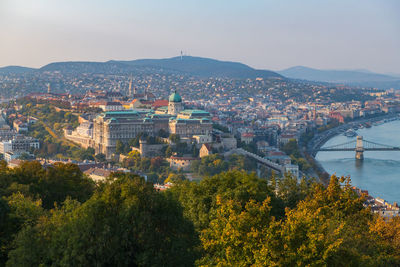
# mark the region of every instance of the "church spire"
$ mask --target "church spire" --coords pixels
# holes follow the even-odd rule
[[[133,96],[132,91],[132,76],[131,74],[130,78],[128,91],[128,95],[132,97]]]

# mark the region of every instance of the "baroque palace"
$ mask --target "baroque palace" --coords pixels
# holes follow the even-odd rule
[[[108,111],[101,113],[91,120],[83,121],[75,130],[69,129],[65,129],[65,136],[70,140],[80,144],[83,147],[93,147],[97,153],[104,153],[108,159],[115,153],[117,139],[126,144],[140,133],[145,133],[149,135],[157,135],[162,130],[170,134],[177,134],[181,137],[186,138],[191,138],[194,136],[210,136],[212,132],[212,125],[209,112],[201,110],[184,109],[184,107],[181,96],[175,91],[169,98],[168,105],[154,109],[134,109],[114,111]]]

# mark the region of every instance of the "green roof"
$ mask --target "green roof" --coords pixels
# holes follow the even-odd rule
[[[202,110],[198,110],[186,109],[182,111],[179,113],[186,114],[209,114],[209,112]]]
[[[174,93],[170,95],[169,100],[169,102],[182,102],[182,99],[180,95],[175,91]]]
[[[138,112],[134,110],[127,110],[125,111],[108,111],[104,113],[107,115],[121,115],[134,114],[138,114]]]

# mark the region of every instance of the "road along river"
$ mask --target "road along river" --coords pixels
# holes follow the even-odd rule
[[[350,175],[353,185],[365,190],[368,190],[370,195],[383,198],[391,203],[396,202],[400,203],[400,151],[368,151],[364,153],[364,161],[357,161],[355,158],[355,152],[317,152],[316,159],[329,174],[335,173],[339,176],[345,175]],[[400,146],[400,120],[388,122],[371,128],[366,128],[357,130],[358,135],[363,136],[364,140],[395,146]],[[326,142],[323,147],[344,143],[355,139],[356,137],[348,137],[341,135],[337,135]]]

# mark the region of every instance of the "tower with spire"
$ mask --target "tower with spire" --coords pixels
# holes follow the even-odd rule
[[[130,76],[129,85],[128,92],[128,96],[132,97],[133,96],[132,91],[132,75]]]
[[[48,83],[47,86],[47,93],[50,94],[51,94],[51,90],[50,83]]]

